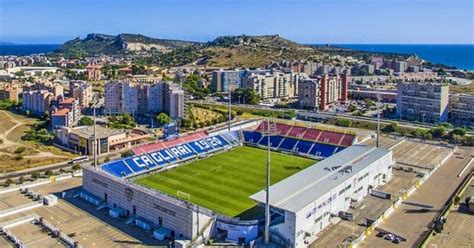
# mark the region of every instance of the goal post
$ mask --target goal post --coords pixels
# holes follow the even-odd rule
[[[188,193],[178,190],[177,191],[177,196],[180,198],[187,199],[189,202],[191,198],[191,195]]]

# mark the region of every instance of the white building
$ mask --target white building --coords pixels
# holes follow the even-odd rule
[[[391,176],[391,167],[393,163],[391,151],[381,148],[376,148],[360,145],[354,145],[314,165],[275,184],[270,187],[270,205],[274,214],[279,213],[280,217],[273,217],[271,225],[272,235],[277,235],[287,239],[287,245],[291,247],[306,247],[312,241],[319,232],[329,225],[332,216],[337,216],[340,211],[346,211],[351,205],[359,202],[374,188],[387,182]],[[266,192],[263,190],[249,197],[264,205]]]
[[[399,81],[397,84],[397,115],[405,120],[433,123],[448,122],[448,114],[449,110],[448,106],[449,100],[449,85],[441,80],[431,82],[429,81],[418,82],[414,81]]]
[[[161,112],[167,113],[172,119],[184,118],[184,93],[179,84],[175,84],[166,82],[144,82],[140,83],[124,82],[108,82],[105,86],[105,107],[104,112],[110,115],[128,113],[135,116],[138,115],[155,114]]]

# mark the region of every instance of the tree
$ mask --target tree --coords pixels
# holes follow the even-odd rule
[[[458,135],[462,137],[466,135],[467,131],[465,128],[458,128],[460,127],[456,128],[452,131],[451,130],[451,134],[456,135]]]
[[[468,146],[474,146],[474,136],[468,136],[464,138],[464,144]]]
[[[25,76],[25,74],[24,70],[20,70],[14,73],[15,75],[16,76],[21,77]]]
[[[374,101],[371,99],[366,98],[365,100],[364,98],[364,103],[368,106],[366,107],[371,107],[375,105]]]
[[[40,176],[39,172],[35,171],[36,172],[32,172],[31,177],[31,178],[36,179],[40,177]]]
[[[398,132],[400,129],[397,123],[393,122],[392,122],[384,128],[383,127],[382,131],[387,132]]]
[[[357,110],[356,105],[355,107],[352,103],[350,106],[349,104],[348,111],[349,112],[353,112]]]
[[[92,126],[94,123],[93,119],[87,116],[85,116],[81,118],[78,123],[78,126]]]
[[[441,127],[438,127],[430,129],[430,132],[433,137],[440,138],[444,136],[446,131],[444,127],[440,126]]]
[[[347,119],[338,119],[336,123],[337,126],[346,127],[352,127],[352,123],[353,124],[351,120]]]
[[[5,182],[5,184],[7,187],[11,185],[11,183],[12,185],[14,181],[10,178],[8,178]]]
[[[156,118],[158,125],[163,125],[168,124],[172,122],[172,120],[167,114],[162,112],[163,113],[158,114]]]
[[[130,114],[129,113],[125,113],[124,115],[123,113],[122,120],[122,124],[129,125],[134,122],[133,121],[133,120]]]

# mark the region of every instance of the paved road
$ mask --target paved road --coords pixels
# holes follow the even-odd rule
[[[423,210],[422,208],[403,204],[398,207],[379,227],[391,231],[408,239],[404,244],[397,245],[392,243],[381,238],[375,237],[375,232],[370,235],[362,244],[363,247],[400,247],[400,245],[404,247],[412,247],[424,232],[435,217],[439,214],[441,209],[462,181],[464,177],[456,177],[467,164],[473,153],[472,148],[463,148],[459,150],[464,159],[456,158],[460,156],[455,155],[451,156],[435,173],[406,200],[424,203],[429,205],[433,205],[434,209],[430,210]]]
[[[274,108],[267,106],[258,105],[236,104],[232,104],[232,106],[237,107],[241,107],[253,109],[262,109],[276,111],[280,111],[293,110],[297,112],[298,116],[304,117],[305,116],[312,116],[318,118],[337,118],[337,117],[354,120],[365,121],[376,123],[377,121],[376,117],[362,116],[354,116],[349,113],[341,113],[323,112],[309,111],[297,109],[282,109]],[[392,122],[396,123],[402,127],[407,127],[431,128],[435,125],[413,123],[405,121],[392,119],[381,119],[381,123],[388,124]],[[227,103],[219,102],[194,101],[193,101],[189,101],[195,103],[206,104],[227,106]],[[474,131],[467,132],[474,135]],[[446,129],[449,131],[452,129]]]

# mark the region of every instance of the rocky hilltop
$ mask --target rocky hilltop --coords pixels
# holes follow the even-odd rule
[[[176,48],[190,46],[198,43],[192,42],[177,40],[157,39],[138,34],[120,34],[116,36],[111,35],[99,34],[92,33],[94,34],[89,34],[83,39],[78,37],[72,40],[66,42],[54,52],[69,55],[86,55],[109,54],[121,54],[129,52],[134,52],[154,50],[161,52],[168,52]]]

